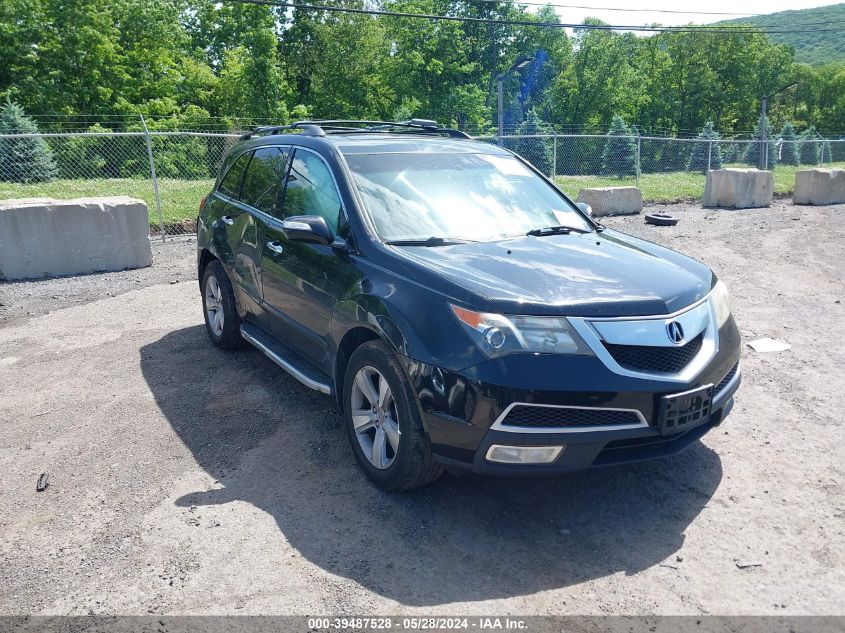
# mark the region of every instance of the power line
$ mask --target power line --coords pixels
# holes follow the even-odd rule
[[[740,16],[735,20],[727,20],[738,25],[749,27],[754,26],[762,30],[782,28],[777,26],[759,24],[749,21],[750,18],[759,17],[765,17],[772,14],[697,11],[658,9],[641,9],[614,7],[603,7],[563,4],[551,1],[546,2],[531,0],[473,0],[477,2],[490,3],[499,3],[503,1],[508,1],[515,5],[522,5],[542,7],[549,6],[564,9],[576,9],[602,11],[611,11],[641,13],[651,13],[685,15]],[[842,20],[830,21],[799,22],[791,21],[789,28],[815,26],[829,26],[835,24],[845,24]],[[711,26],[711,28],[727,28],[725,24]],[[797,32],[793,30],[782,32]]]
[[[643,9],[612,7],[603,7],[580,5],[561,4],[553,2],[542,2],[517,0],[513,0],[513,4],[537,6],[551,6],[559,8],[580,9],[586,10],[605,11],[648,13],[692,15],[736,16],[745,17],[757,17],[768,14],[725,12],[695,11],[679,10],[657,9]],[[475,0],[481,2],[498,3],[503,0]]]
[[[566,28],[586,30],[624,31],[662,33],[713,33],[730,35],[763,33],[768,34],[814,32],[836,32],[845,31],[845,28],[765,30],[758,28],[694,26],[677,26],[617,25],[551,22],[458,16],[401,12],[307,4],[296,2],[285,2],[273,0],[224,0],[227,2],[308,10],[353,14],[449,21],[543,28]]]

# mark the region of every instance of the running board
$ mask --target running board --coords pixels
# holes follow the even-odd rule
[[[262,352],[272,361],[304,385],[323,394],[331,395],[332,391],[328,376],[303,359],[295,352],[278,341],[259,327],[250,323],[242,323],[240,330],[243,338]]]

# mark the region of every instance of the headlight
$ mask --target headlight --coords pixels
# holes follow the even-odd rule
[[[522,352],[560,354],[592,355],[592,352],[564,317],[510,316],[472,311],[452,305],[451,309],[461,324],[479,348],[491,359],[509,354]]]
[[[711,299],[713,303],[716,318],[717,326],[720,327],[725,324],[731,313],[729,293],[725,284],[720,279],[713,288],[711,292]]]

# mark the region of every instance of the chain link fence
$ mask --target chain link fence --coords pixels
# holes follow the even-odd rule
[[[238,134],[197,132],[87,132],[0,135],[0,199],[21,198],[52,198],[65,199],[86,197],[123,195],[144,200],[149,210],[151,236],[160,238],[195,233],[200,200],[211,190],[226,153],[240,139]]]
[[[773,170],[776,194],[792,193],[796,173],[800,168],[825,167],[845,169],[845,139],[816,138],[792,141],[781,140],[673,138],[645,136],[614,136],[595,134],[542,134],[544,135],[483,136],[476,139],[499,144],[521,155],[550,177],[567,193],[575,198],[581,189],[590,187],[635,186],[641,188],[645,202],[675,202],[683,200],[698,200],[702,199],[708,170],[726,168],[756,168]]]
[[[125,132],[48,133],[0,135],[0,199],[45,197],[54,198],[125,195],[145,200],[150,213],[150,233],[155,239],[194,233],[200,199],[210,191],[227,151],[238,141],[238,133],[137,131]],[[554,180],[567,193],[575,198],[583,187],[635,185],[641,188],[645,202],[667,202],[702,199],[707,170],[725,167],[748,167],[769,168],[774,172],[776,193],[791,193],[796,171],[803,166],[824,166],[845,168],[845,139],[777,140],[740,140],[555,133],[536,135],[478,136],[478,140],[497,143],[521,155]]]

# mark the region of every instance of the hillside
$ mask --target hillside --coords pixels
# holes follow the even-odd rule
[[[723,22],[719,24],[751,23],[762,27],[772,27],[782,29],[801,29],[807,31],[796,33],[776,33],[769,35],[775,42],[792,45],[795,49],[796,61],[817,65],[837,61],[845,61],[845,31],[824,31],[825,28],[845,28],[845,3],[816,8],[785,11],[757,17],[743,18]]]

